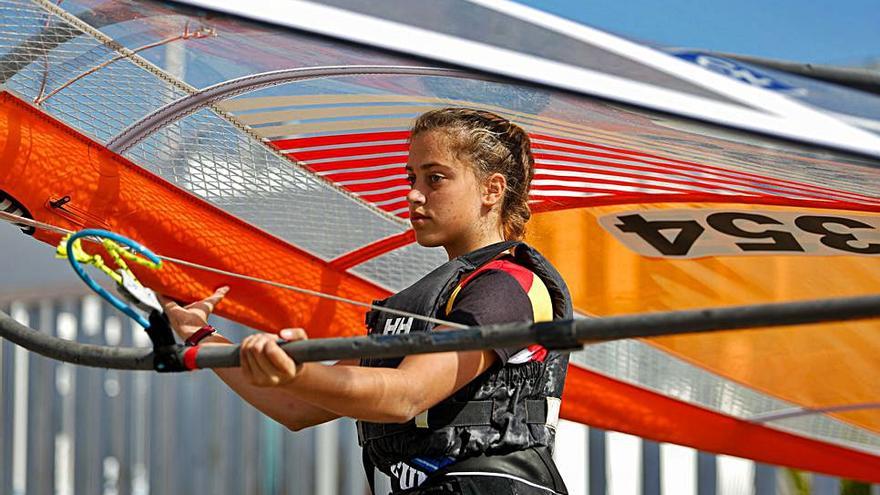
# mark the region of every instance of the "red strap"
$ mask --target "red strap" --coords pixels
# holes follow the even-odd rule
[[[216,333],[216,329],[210,325],[205,325],[188,337],[185,341],[185,346],[193,346],[197,345],[200,341],[209,336]]]
[[[191,346],[186,349],[183,356],[183,363],[186,369],[191,370],[198,369],[197,362],[197,355],[200,349],[200,346]]]

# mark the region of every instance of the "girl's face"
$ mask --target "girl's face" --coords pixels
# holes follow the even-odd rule
[[[406,170],[412,188],[407,195],[410,212],[410,221],[413,226],[418,244],[428,247],[445,247],[450,259],[485,245],[486,237],[491,243],[500,230],[497,215],[490,214],[495,201],[488,186],[479,181],[471,165],[461,161],[451,152],[446,132],[427,131],[412,138]]]

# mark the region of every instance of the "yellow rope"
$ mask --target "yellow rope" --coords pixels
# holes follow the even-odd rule
[[[72,243],[73,254],[78,263],[91,265],[103,272],[121,286],[123,282],[122,272],[137,280],[125,260],[156,270],[160,267],[148,259],[139,256],[112,240],[104,238],[100,241],[118,269],[113,271],[99,254],[91,255],[85,252],[81,245],[81,238]],[[56,249],[56,258],[67,259],[67,244],[71,233],[62,238]]]

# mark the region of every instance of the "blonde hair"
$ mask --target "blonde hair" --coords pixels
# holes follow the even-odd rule
[[[529,187],[534,174],[534,160],[528,135],[522,128],[506,119],[488,111],[457,107],[431,110],[417,118],[411,130],[411,139],[427,131],[442,131],[449,137],[453,153],[457,156],[465,156],[474,166],[476,175],[480,178],[485,178],[494,173],[500,173],[505,177],[507,185],[501,208],[501,221],[505,240],[520,240],[525,236],[526,225],[531,215],[528,200]]]

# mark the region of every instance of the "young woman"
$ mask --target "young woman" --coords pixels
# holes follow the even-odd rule
[[[538,347],[413,355],[400,359],[371,359],[328,366],[315,363],[297,364],[278,347],[274,334],[258,334],[247,337],[241,346],[241,368],[214,370],[232,389],[260,410],[294,431],[343,416],[356,418],[370,485],[374,468],[391,476],[394,493],[519,493],[567,493],[551,456],[568,356]],[[571,318],[571,303],[565,284],[550,263],[521,241],[529,216],[528,189],[535,169],[528,136],[521,128],[493,113],[463,108],[448,108],[424,113],[414,124],[406,170],[412,187],[407,196],[413,228],[420,246],[445,248],[450,260],[407,289],[377,304],[468,325]],[[197,334],[228,289],[222,288],[211,297],[183,308],[167,300],[164,307],[177,333],[185,339]],[[445,330],[424,321],[372,310],[366,317],[370,334]],[[284,329],[279,336],[289,341],[307,338],[304,329]],[[216,333],[201,340],[201,344],[231,345]]]

